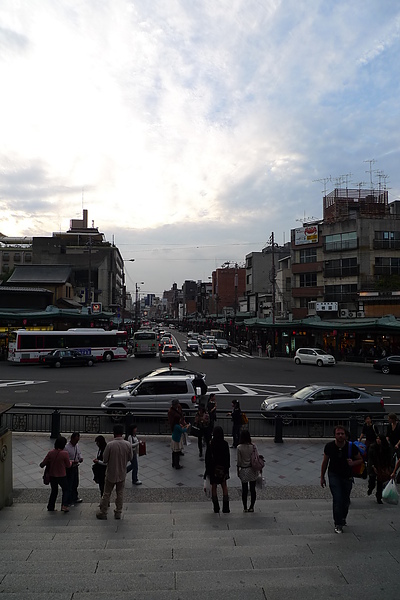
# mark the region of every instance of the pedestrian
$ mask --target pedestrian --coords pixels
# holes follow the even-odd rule
[[[242,412],[240,406],[239,400],[232,400],[232,411],[227,415],[231,417],[232,423],[232,435],[233,439],[232,448],[237,448],[239,441],[240,434],[242,423]]]
[[[333,500],[333,507],[334,529],[335,533],[343,533],[343,526],[345,525],[350,503],[350,496],[353,482],[352,471],[352,467],[362,463],[363,460],[357,448],[353,443],[351,446],[351,456],[350,454],[349,443],[346,439],[346,432],[343,426],[338,425],[334,429],[335,440],[326,444],[324,450],[324,455],[321,467],[321,472],[320,483],[322,488],[326,486],[325,474],[328,468],[329,486]]]
[[[272,347],[270,343],[271,342],[268,342],[266,348],[267,357],[270,358],[271,358]]]
[[[68,501],[68,505],[74,505],[82,502],[82,499],[78,496],[79,476],[79,466],[83,461],[79,446],[80,433],[76,432],[73,432],[68,443],[66,445],[65,449],[68,453],[72,465],[70,469],[67,470],[68,492],[69,496]]]
[[[229,479],[230,459],[229,445],[224,439],[224,435],[223,430],[220,426],[216,426],[213,431],[212,439],[206,449],[205,462],[205,476],[210,479],[211,489],[211,496],[213,504],[213,509],[215,513],[220,513],[220,507],[217,492],[217,486],[221,484],[223,495],[223,504],[222,513],[230,513],[227,480]]]
[[[180,464],[180,457],[182,453],[182,435],[188,431],[189,425],[185,423],[182,418],[181,422],[176,422],[173,429],[172,434],[171,444],[172,456],[172,467],[178,470],[184,467]]]
[[[386,437],[388,442],[389,442],[393,458],[393,465],[395,464],[396,460],[400,458],[400,449],[399,451],[400,443],[400,426],[397,415],[394,413],[389,413],[388,418],[389,424],[387,428]]]
[[[197,412],[195,416],[195,423],[199,429],[198,442],[199,458],[202,458],[203,454],[203,438],[205,443],[206,448],[210,439],[210,421],[209,417],[208,412],[206,412],[204,404],[200,404]]]
[[[217,419],[217,403],[216,394],[212,392],[209,396],[207,404],[207,411],[209,416],[210,424],[210,433],[212,434],[213,429],[215,425],[215,423]]]
[[[258,347],[257,345],[258,351],[258,355],[261,359],[262,355],[262,347],[261,343],[258,343]]]
[[[124,429],[123,425],[117,424],[113,429],[114,439],[108,443],[104,451],[103,459],[107,466],[106,470],[104,491],[96,517],[101,520],[106,520],[111,494],[115,486],[116,489],[116,495],[114,515],[114,519],[121,519],[121,515],[123,506],[125,482],[127,465],[132,458],[133,452],[131,443],[123,439]]]
[[[241,431],[239,444],[237,448],[237,473],[242,485],[242,500],[244,512],[254,512],[254,507],[256,500],[256,481],[260,474],[260,472],[253,469],[251,463],[251,458],[254,446],[252,443],[250,434],[248,430]],[[247,509],[248,490],[250,485],[250,505]]]
[[[137,437],[137,424],[132,424],[129,428],[129,432],[126,439],[130,442],[132,446],[133,454],[132,459],[130,463],[127,467],[127,473],[132,472],[132,485],[140,485],[143,483],[138,478],[138,463],[139,445],[139,441]]]
[[[370,416],[366,414],[365,418],[364,423],[361,434],[359,438],[359,442],[362,442],[365,436],[365,443],[367,450],[368,455],[369,447],[374,444],[376,440],[379,433],[378,427],[374,424],[373,424]]]
[[[98,448],[97,456],[93,461],[92,469],[94,475],[93,480],[99,485],[100,495],[102,496],[104,492],[106,465],[103,459],[105,449],[107,445],[106,439],[102,435],[98,435],[95,439],[95,442]]]
[[[367,494],[371,495],[376,485],[377,489],[376,494],[376,499],[378,504],[382,504],[382,498],[383,484],[391,479],[392,473],[391,465],[392,457],[392,453],[388,442],[384,435],[378,435],[375,442],[370,447],[368,459],[368,469],[369,477]]]
[[[61,511],[65,513],[69,512],[68,503],[68,493],[67,470],[71,467],[71,463],[68,454],[65,450],[67,439],[60,435],[55,441],[54,445],[54,449],[47,453],[44,459],[40,464],[41,468],[47,467],[49,471],[50,483],[51,491],[47,506],[47,510],[51,512],[56,511],[55,506],[58,494],[58,486],[60,486],[62,490]]]
[[[172,432],[176,423],[176,422],[180,422],[183,416],[183,411],[178,399],[173,399],[175,400],[172,400],[171,406],[168,412],[168,420],[171,431]]]
[[[249,354],[251,357],[253,350],[253,341],[250,339],[248,343],[248,348]]]

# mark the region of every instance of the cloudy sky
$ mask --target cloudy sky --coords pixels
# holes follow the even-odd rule
[[[132,291],[136,282],[144,281],[142,291],[158,293],[188,279],[207,279],[215,268],[227,261],[243,263],[246,253],[263,249],[273,230],[278,244],[289,240],[290,228],[299,227],[303,218],[321,217],[324,185],[328,192],[339,185],[353,187],[386,182],[390,201],[400,199],[399,139],[400,3],[394,0],[44,0],[0,0],[0,130],[1,134],[0,233],[10,236],[50,235],[54,231],[66,231],[72,218],[81,218],[83,207],[89,210],[89,220],[119,247],[124,258],[136,261],[127,265],[127,286]]]

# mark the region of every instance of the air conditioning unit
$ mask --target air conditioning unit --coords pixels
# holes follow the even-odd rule
[[[365,316],[365,312],[363,311],[357,311],[356,316],[357,314],[357,318],[364,318]]]
[[[354,311],[348,311],[348,318],[355,318],[356,316],[356,312]]]
[[[349,314],[349,310],[347,309],[340,309],[340,318],[348,318]]]

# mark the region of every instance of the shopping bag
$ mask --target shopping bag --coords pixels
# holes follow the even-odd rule
[[[197,425],[193,424],[192,423],[190,431],[190,435],[191,435],[198,438],[199,437],[201,436],[201,431],[200,429]]]
[[[384,489],[382,495],[382,499],[386,501],[387,503],[397,505],[399,501],[399,494],[398,494],[395,482],[391,479],[387,484]]]
[[[211,486],[209,477],[206,477],[204,480],[204,492],[207,498],[211,498]]]
[[[50,470],[48,466],[46,466],[43,475],[43,482],[45,485],[49,485],[50,483]]]
[[[139,442],[139,456],[143,456],[146,455],[147,451],[146,450],[146,442],[142,440],[140,441]]]

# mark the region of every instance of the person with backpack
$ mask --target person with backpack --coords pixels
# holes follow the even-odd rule
[[[250,434],[248,430],[242,430],[238,447],[237,448],[237,473],[242,485],[242,494],[243,510],[245,513],[250,512],[254,512],[254,507],[256,500],[256,481],[259,476],[261,471],[257,468],[254,468],[252,458],[255,453],[258,457],[258,452],[254,444],[252,443]],[[247,509],[248,491],[250,485],[250,505]]]
[[[224,433],[222,427],[216,426],[213,431],[211,442],[207,446],[205,458],[205,480],[208,476],[211,486],[211,497],[213,504],[214,513],[220,513],[220,507],[217,494],[217,486],[221,485],[223,493],[223,507],[222,512],[226,514],[230,512],[227,482],[229,478],[230,460],[229,444],[224,440]]]
[[[365,436],[365,444],[367,448],[367,454],[370,447],[373,443],[374,444],[379,434],[379,429],[378,431],[377,425],[373,424],[370,416],[366,414],[364,423],[361,434],[358,440],[360,442],[362,442]]]
[[[343,533],[343,526],[346,525],[346,520],[350,504],[350,496],[352,488],[353,480],[352,468],[362,464],[363,459],[357,447],[354,443],[349,448],[349,441],[346,440],[346,431],[343,426],[337,425],[334,429],[335,440],[325,445],[321,471],[320,481],[321,487],[325,487],[326,483],[325,474],[328,469],[329,486],[333,500],[333,507],[334,529],[335,533],[339,534]]]

